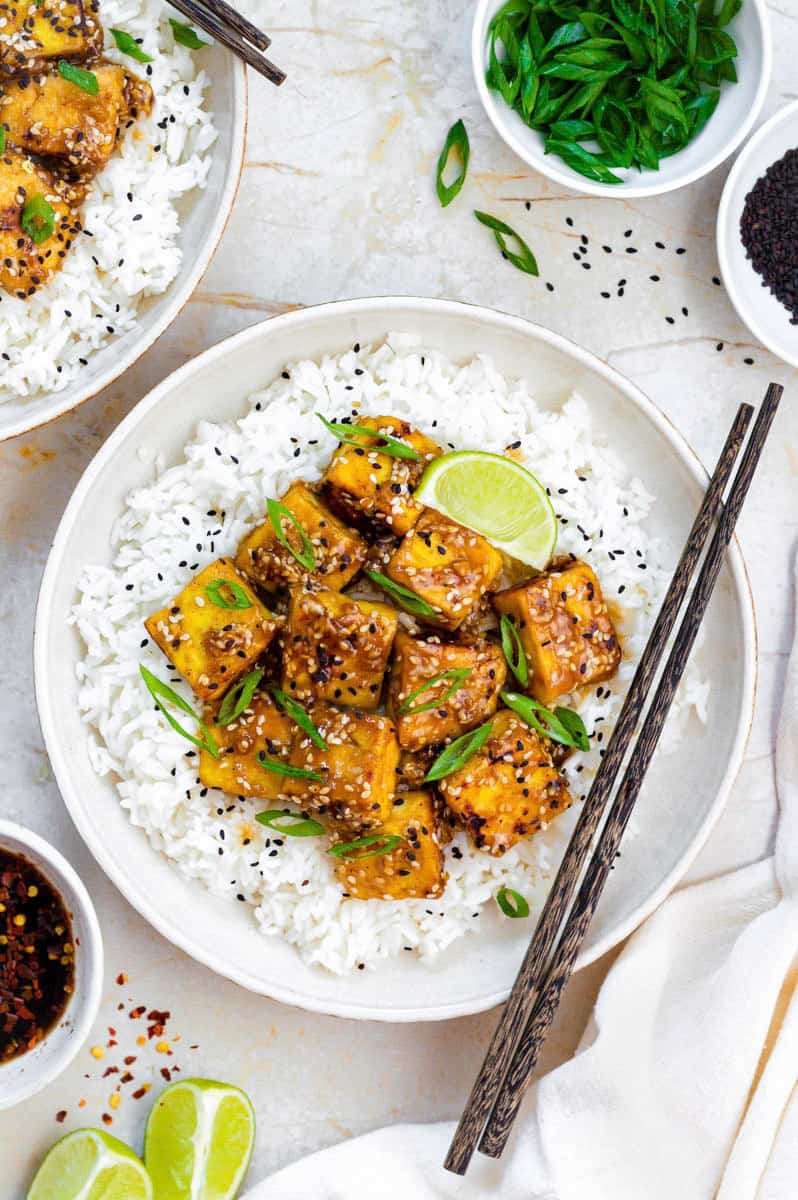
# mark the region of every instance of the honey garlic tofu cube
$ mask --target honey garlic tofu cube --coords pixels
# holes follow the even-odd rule
[[[379,705],[382,686],[398,622],[397,612],[390,606],[379,602],[356,600],[337,592],[326,590],[317,591],[297,589],[291,592],[283,657],[283,691],[299,701],[321,699],[372,710]]]
[[[295,734],[290,757],[291,766],[321,777],[317,780],[286,776],[284,792],[322,813],[329,812],[333,817],[345,823],[350,832],[382,826],[390,815],[396,788],[396,773],[400,752],[394,726],[388,718],[354,709],[339,709],[321,702],[310,709],[311,719],[328,746],[327,750],[321,749],[301,730]]]
[[[474,610],[485,594],[497,580],[502,568],[502,556],[480,535],[430,509],[426,511],[411,531],[407,533],[391,558],[385,572],[391,580],[413,591],[435,610],[435,616],[422,616],[421,620],[453,630],[457,629]]]
[[[503,653],[498,646],[483,639],[467,644],[446,644],[439,641],[416,639],[400,631],[395,638],[394,657],[388,696],[388,711],[395,723],[400,744],[405,750],[417,750],[434,743],[451,740],[482,723],[496,711],[500,691],[505,681],[507,670]],[[467,673],[451,696],[444,702],[443,697],[459,680],[440,677],[455,669]],[[417,696],[405,712],[401,709],[426,682],[439,680]],[[440,702],[425,711],[416,711],[439,698]]]
[[[285,796],[285,777],[270,771],[260,765],[259,757],[261,753],[271,759],[288,759],[296,725],[275,702],[268,692],[256,691],[248,706],[235,720],[224,726],[213,723],[213,717],[209,716],[207,722],[212,736],[219,750],[219,759],[215,758],[206,751],[200,751],[199,778],[204,786],[218,789],[229,794],[273,800]]]
[[[172,602],[145,621],[146,630],[201,699],[220,699],[226,690],[249,669],[270,644],[279,626],[278,619],[266,609],[229,559],[219,559],[200,571]]]
[[[555,816],[569,807],[572,801],[564,779],[553,762],[549,745],[514,713],[504,708],[493,720],[491,735],[481,749],[458,770],[439,781],[439,789],[446,804],[461,820],[477,848],[485,849],[495,856],[501,855],[523,838],[543,827]]]
[[[530,678],[528,690],[540,702],[547,705],[578,687],[599,682],[613,675],[621,662],[621,647],[595,573],[586,563],[577,560],[556,562],[544,573],[521,585],[496,594],[492,600],[499,615],[507,614],[513,619],[526,655]]]
[[[86,59],[98,56],[102,49],[102,29],[98,16],[99,0],[87,0],[86,4],[78,0],[0,0],[0,74],[17,75],[40,69],[55,59]]]
[[[379,832],[388,836],[399,836],[403,841],[387,854],[360,859],[352,858],[339,860],[336,867],[337,876],[346,895],[356,899],[401,900],[439,897],[445,889],[447,877],[444,868],[442,851],[436,824],[436,815],[431,794],[425,791],[407,792],[395,799],[392,811]]]
[[[238,568],[265,590],[270,591],[289,585],[298,586],[306,575],[311,574],[326,588],[337,591],[346,586],[358,572],[366,559],[368,545],[360,535],[337,518],[303,481],[293,483],[280,502],[294,515],[312,544],[316,567],[311,573],[281,544],[270,519],[260,525],[241,542],[236,558]],[[303,541],[298,531],[287,518],[282,525],[289,544],[299,553],[303,553]]]
[[[357,418],[357,425],[401,439],[421,456],[417,459],[397,458],[371,448],[378,440],[362,438],[363,444],[358,446],[342,443],[334,454],[322,480],[323,492],[330,506],[346,520],[361,528],[374,528],[401,536],[412,527],[424,511],[422,506],[413,500],[412,494],[427,464],[442,453],[440,447],[408,423],[390,416]]]

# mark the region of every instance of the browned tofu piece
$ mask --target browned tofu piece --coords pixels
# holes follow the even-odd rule
[[[499,857],[521,839],[544,827],[555,816],[569,807],[572,802],[565,780],[553,762],[550,745],[512,711],[503,709],[494,717],[491,734],[485,744],[457,771],[439,781],[440,792],[446,804],[461,820],[476,846]]]
[[[498,614],[507,614],[513,619],[525,653],[529,670],[529,692],[546,706],[580,686],[597,683],[614,675],[621,661],[621,646],[595,574],[587,564],[578,560],[562,560],[555,563],[542,574],[516,587],[497,593],[492,599]]]
[[[149,111],[152,101],[152,92],[149,85],[131,75],[121,65],[101,64],[93,68],[99,90],[94,96],[58,74],[42,74],[9,81],[0,97],[0,125],[6,125],[8,141],[30,153],[59,159],[65,168],[83,175],[92,175],[104,167],[116,145],[118,131],[126,121]]]
[[[400,631],[395,638],[393,663],[388,692],[387,709],[396,725],[400,745],[407,750],[417,750],[434,743],[451,740],[482,723],[496,711],[499,695],[507,674],[505,658],[499,646],[482,638],[466,644],[448,644],[435,640],[420,640]],[[441,678],[412,701],[408,710],[403,712],[402,707],[424,684],[454,670],[469,672],[446,702],[441,699],[459,679]],[[414,711],[433,702],[440,698],[439,703],[425,711]]]
[[[30,297],[59,270],[75,236],[80,232],[79,208],[84,196],[83,189],[60,181],[49,171],[26,156],[8,147],[0,159],[0,287],[19,299]],[[54,225],[52,234],[36,244],[23,227],[22,223],[27,203],[41,197],[52,210]]]
[[[233,721],[226,725],[216,724],[212,713],[206,713],[206,722],[219,751],[218,760],[206,751],[200,751],[199,778],[203,785],[231,794],[273,800],[285,795],[285,777],[270,771],[260,765],[259,756],[261,752],[271,759],[287,760],[296,726],[266,691],[257,690],[245,710]]]
[[[372,709],[378,706],[398,621],[397,612],[390,606],[380,602],[356,600],[335,591],[295,589],[291,593],[285,638],[283,662],[283,690],[298,701],[325,699],[344,705]]]
[[[399,900],[439,897],[445,889],[447,877],[445,872],[432,795],[425,791],[407,792],[396,798],[391,813],[378,833],[402,838],[401,844],[387,854],[360,859],[354,858],[338,860],[336,867],[337,876],[345,893],[355,899]]]
[[[321,702],[310,709],[310,716],[328,746],[327,751],[318,747],[300,729],[296,732],[290,756],[291,766],[322,776],[319,780],[287,777],[285,791],[288,796],[299,798],[307,805],[322,813],[329,812],[335,819],[345,822],[351,832],[382,825],[390,815],[396,788],[396,773],[400,752],[393,724],[388,718],[354,709],[339,709]]]
[[[303,481],[293,483],[280,501],[296,517],[312,544],[316,567],[311,573],[281,544],[270,519],[260,525],[241,542],[236,558],[236,566],[266,591],[273,591],[282,587],[300,585],[307,575],[317,579],[322,586],[338,592],[351,581],[366,560],[368,545],[356,531],[339,520]],[[287,540],[299,553],[303,552],[302,538],[295,527],[286,519],[283,526]]]
[[[220,699],[230,686],[249,670],[269,645],[279,626],[279,620],[263,606],[245,579],[238,573],[231,559],[219,559],[200,571],[172,602],[145,621],[146,630],[201,699]],[[230,583],[235,584],[235,592],[228,587]]]
[[[322,480],[322,488],[330,506],[346,520],[359,527],[402,535],[413,526],[423,512],[423,506],[413,501],[412,494],[427,464],[442,453],[440,447],[408,423],[390,416],[357,418],[356,425],[401,438],[421,456],[415,460],[392,457],[371,448],[377,440],[364,437],[360,446],[342,443],[334,454]]]
[[[484,595],[498,579],[502,568],[502,555],[480,535],[452,521],[429,508],[402,541],[390,560],[385,572],[393,581],[413,591],[434,609],[434,616],[421,616],[421,620],[453,630],[457,629],[475,609]]]
[[[84,60],[99,56],[102,48],[103,36],[98,14],[99,0],[83,3],[79,0],[0,0],[0,74],[17,75],[42,69],[55,60]]]

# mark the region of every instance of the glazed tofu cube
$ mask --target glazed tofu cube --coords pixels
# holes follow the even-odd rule
[[[280,501],[296,517],[312,544],[316,567],[311,573],[281,544],[270,519],[260,525],[241,542],[236,558],[236,566],[257,584],[269,592],[288,585],[298,586],[309,573],[324,587],[337,592],[346,586],[358,572],[367,557],[368,545],[358,533],[338,519],[306,484],[300,481],[293,484]],[[303,549],[301,535],[289,521],[285,519],[283,526],[287,540],[301,554]]]
[[[262,752],[269,758],[287,760],[296,727],[294,723],[276,703],[267,691],[258,690],[246,708],[234,721],[226,725],[215,724],[212,713],[207,714],[207,724],[219,750],[218,760],[205,751],[200,751],[199,778],[204,786],[218,789],[226,793],[273,800],[285,795],[285,778],[262,767],[258,757]]]
[[[400,837],[403,841],[387,854],[361,859],[338,860],[335,870],[345,894],[355,899],[398,900],[439,897],[445,889],[446,877],[432,794],[425,791],[407,792],[395,799],[392,811],[379,832]]]
[[[430,509],[426,511],[411,531],[407,533],[391,558],[385,573],[395,582],[413,591],[433,608],[435,615],[420,617],[423,621],[453,630],[457,629],[475,609],[484,595],[497,580],[502,568],[502,556],[483,537]]]
[[[327,812],[356,832],[383,825],[390,815],[396,787],[396,773],[400,752],[393,724],[388,718],[354,709],[340,709],[323,703],[314,705],[309,711],[312,720],[328,746],[327,751],[317,747],[303,731],[296,732],[290,756],[291,766],[322,776],[317,780],[287,777],[285,791],[288,796],[298,798],[321,814]]]
[[[423,512],[423,506],[413,501],[412,494],[428,463],[442,453],[440,447],[408,423],[392,416],[358,418],[355,424],[405,440],[419,455],[418,460],[397,458],[370,448],[378,440],[363,438],[361,447],[342,443],[334,454],[322,480],[322,488],[330,506],[346,520],[361,528],[385,531],[401,536],[413,526]]]
[[[145,621],[147,631],[199,697],[207,700],[220,698],[250,668],[270,644],[279,626],[279,620],[265,608],[230,559],[219,559],[198,573],[173,601]]]
[[[446,804],[460,819],[477,847],[499,857],[523,838],[546,826],[547,822],[570,806],[572,801],[564,779],[553,762],[550,745],[513,712],[503,708],[493,720],[492,731],[486,743],[457,771],[439,781],[439,789]]]
[[[32,295],[60,269],[73,238],[80,233],[79,208],[84,195],[83,189],[60,181],[50,171],[8,147],[0,159],[0,287],[19,299],[24,299]],[[53,232],[37,243],[22,226],[26,203],[40,198],[44,200],[53,212]]]
[[[503,653],[496,644],[480,639],[467,644],[448,644],[435,640],[415,639],[400,630],[395,639],[393,663],[388,692],[388,713],[395,722],[400,745],[412,752],[434,743],[451,740],[482,723],[496,711],[500,691],[506,678],[507,668]],[[451,697],[422,712],[414,711],[443,696],[459,680],[440,677],[453,670],[468,672]],[[440,680],[413,699],[407,712],[401,710],[424,683],[436,679]]]
[[[98,95],[92,95],[58,74],[41,74],[10,81],[0,97],[0,125],[6,125],[8,141],[30,153],[59,159],[64,167],[82,174],[94,174],[106,164],[115,146],[120,125],[141,112],[148,112],[152,102],[152,92],[149,85],[130,75],[120,66],[105,64],[96,66],[94,73],[98,86]]]
[[[54,59],[86,59],[98,56],[102,49],[102,29],[97,14],[98,0],[85,4],[77,0],[0,0],[0,74],[18,75],[41,69]]]
[[[283,691],[299,701],[325,699],[344,705],[370,709],[377,708],[398,621],[397,612],[388,605],[377,602],[356,600],[337,592],[326,590],[317,591],[296,589],[291,593],[285,638],[283,665]]]
[[[528,690],[540,702],[547,705],[580,686],[597,683],[613,675],[621,662],[621,647],[595,573],[587,564],[577,560],[555,562],[547,571],[519,586],[498,593],[492,598],[498,614],[507,614],[513,619],[526,655],[530,678]]]

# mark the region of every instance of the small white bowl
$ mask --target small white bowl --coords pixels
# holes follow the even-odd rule
[[[71,918],[75,945],[75,989],[61,1019],[35,1048],[21,1056],[0,1065],[0,1110],[10,1108],[38,1092],[63,1072],[85,1041],[98,1011],[103,981],[103,948],[100,928],[92,901],[77,874],[60,852],[35,833],[13,822],[0,820],[0,848],[23,855],[40,870],[60,894]]]
[[[740,222],[747,195],[760,177],[789,150],[798,148],[798,100],[780,110],[761,126],[741,152],[726,180],[718,210],[716,231],[718,256],[723,280],[729,296],[741,320],[750,330],[756,339],[774,354],[793,366],[798,367],[798,326],[790,325],[791,314],[767,288],[747,257],[740,235]]]
[[[488,88],[485,77],[488,60],[486,37],[490,21],[506,0],[478,0],[472,30],[472,65],[478,93],[489,119],[500,136],[528,165],[559,184],[585,194],[629,199],[663,194],[694,182],[722,163],[739,145],[751,129],[759,113],[766,94],[772,67],[772,50],[769,24],[764,0],[744,0],[742,8],[728,27],[738,46],[737,66],[739,79],[735,85],[723,85],[717,109],[700,134],[679,153],[662,161],[658,171],[630,169],[615,171],[624,181],[618,184],[603,184],[589,180],[569,167],[556,154],[544,155],[544,136],[525,125],[521,117],[504,102],[500,95]]]

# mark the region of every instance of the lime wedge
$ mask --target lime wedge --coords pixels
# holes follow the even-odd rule
[[[551,558],[557,538],[557,523],[554,510],[545,489],[531,473],[514,461],[501,455],[478,451],[458,451],[438,457],[427,467],[415,492],[415,499],[463,525],[483,535],[492,545],[524,563],[542,570]]]
[[[149,1176],[142,1162],[126,1145],[102,1131],[88,1128],[74,1131],[56,1142],[43,1161],[32,1184],[26,1200],[153,1200],[153,1187]]]
[[[234,1200],[247,1170],[254,1142],[255,1118],[251,1102],[241,1090],[225,1084],[201,1079],[186,1079],[172,1084],[163,1091],[151,1111],[145,1134],[145,1160],[158,1200]]]

